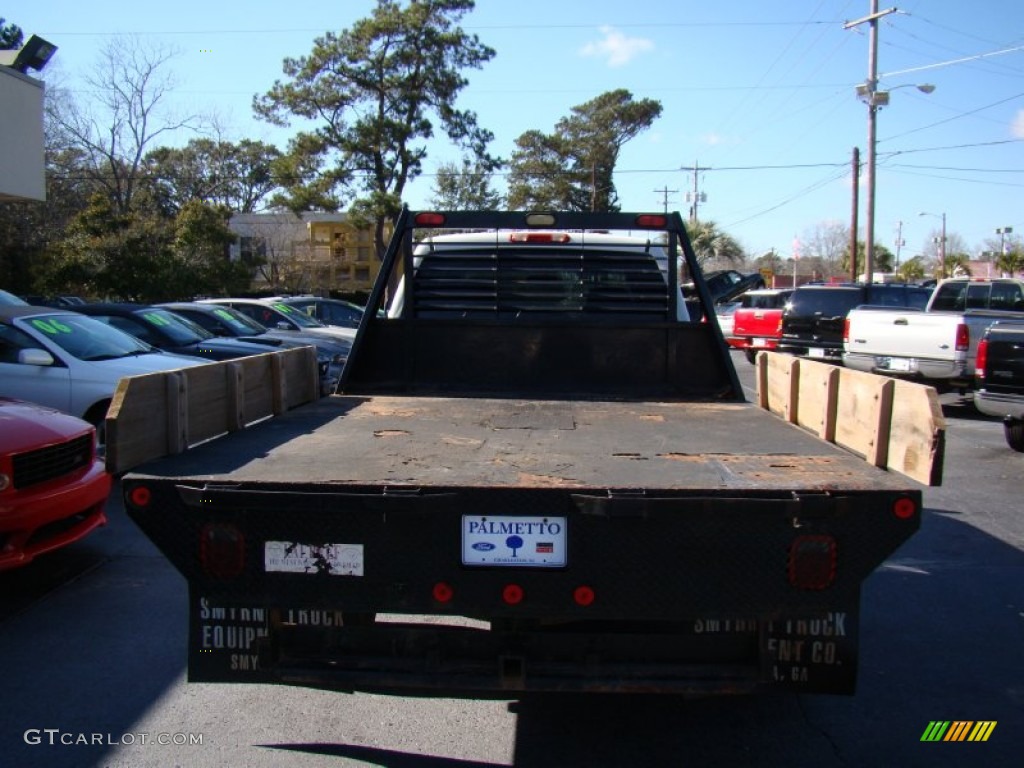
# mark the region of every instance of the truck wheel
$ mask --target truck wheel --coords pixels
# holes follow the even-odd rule
[[[1024,452],[1024,420],[1009,420],[1004,423],[1004,431],[1007,444],[1014,450],[1020,452]]]
[[[756,358],[758,350],[748,348],[745,350],[745,354],[748,361],[752,364],[756,363]]]

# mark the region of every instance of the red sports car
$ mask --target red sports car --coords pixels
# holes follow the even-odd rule
[[[96,454],[95,430],[87,421],[31,403],[0,397],[0,571],[27,564],[37,556],[76,541],[106,522],[104,508],[111,489],[111,478]]]

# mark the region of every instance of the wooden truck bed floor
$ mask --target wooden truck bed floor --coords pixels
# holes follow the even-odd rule
[[[489,399],[376,396],[331,396],[154,464],[140,466],[132,474],[216,482],[321,483],[330,485],[616,488],[717,491],[753,489],[759,491],[900,490],[917,485],[906,478],[871,466],[863,459],[750,404]]]

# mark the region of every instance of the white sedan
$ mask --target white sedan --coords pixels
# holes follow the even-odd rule
[[[162,352],[126,333],[92,318],[70,311],[34,306],[0,306],[0,395],[34,402],[84,419],[101,429],[118,381],[123,377],[206,364],[207,360]]]

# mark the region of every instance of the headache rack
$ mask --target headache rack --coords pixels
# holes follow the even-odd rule
[[[651,397],[743,400],[739,383],[710,308],[712,302],[679,215],[495,212],[404,212],[400,215],[338,389],[345,394],[477,394],[497,396]],[[694,282],[696,299],[684,301],[679,289],[681,274]]]

